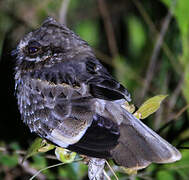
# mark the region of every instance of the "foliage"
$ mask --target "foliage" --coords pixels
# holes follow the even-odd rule
[[[143,103],[135,113],[135,116],[140,119],[144,119],[148,117],[150,115],[158,110],[160,106],[160,103],[168,96],[166,95],[156,95],[156,96],[149,99]]]
[[[23,162],[30,157],[40,152],[46,152],[55,148],[55,146],[50,143],[47,143],[47,141],[40,138],[36,138],[28,150],[24,158],[23,157]]]

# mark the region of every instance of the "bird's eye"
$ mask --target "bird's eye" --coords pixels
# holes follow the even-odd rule
[[[28,43],[27,50],[30,55],[33,55],[37,53],[41,48],[41,44],[35,41],[31,41]]]
[[[33,54],[37,52],[39,49],[40,48],[34,47],[28,47],[28,50],[29,54]]]

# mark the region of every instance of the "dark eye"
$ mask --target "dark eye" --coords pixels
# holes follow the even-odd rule
[[[38,52],[39,48],[35,47],[28,47],[28,50],[29,54],[33,54],[37,52]]]
[[[37,53],[41,48],[41,44],[36,41],[30,41],[28,44],[27,49],[28,53],[32,55]]]

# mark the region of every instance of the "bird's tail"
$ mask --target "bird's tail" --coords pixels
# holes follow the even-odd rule
[[[149,128],[129,112],[125,110],[123,110],[124,118],[120,126],[120,136],[118,140],[119,142],[117,146],[112,150],[111,149],[111,154],[116,163],[118,163],[118,164],[129,168],[140,169],[144,168],[153,162],[158,163],[169,163],[174,162],[181,159],[181,155],[179,151],[165,140],[162,138],[152,130]]]

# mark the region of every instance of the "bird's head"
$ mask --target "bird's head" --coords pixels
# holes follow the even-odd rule
[[[58,63],[58,62],[73,59],[78,59],[84,57],[90,56],[94,56],[92,50],[87,43],[65,26],[58,23],[53,18],[49,17],[43,22],[41,27],[30,33],[25,36],[20,42],[17,47],[13,52],[13,55],[16,55],[17,61],[18,66],[24,64],[24,68],[28,64],[37,64],[42,63],[46,65]]]

